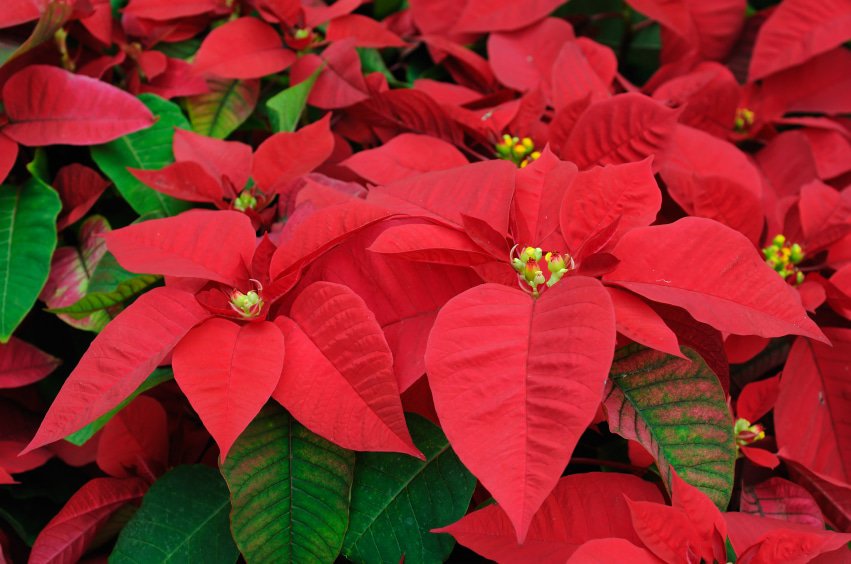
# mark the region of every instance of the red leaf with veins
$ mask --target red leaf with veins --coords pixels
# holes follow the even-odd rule
[[[617,331],[635,342],[665,353],[685,358],[680,350],[676,334],[667,326],[662,318],[648,305],[639,297],[629,292],[613,287],[606,287],[614,306]]]
[[[780,391],[774,411],[775,430],[778,444],[783,454],[806,466],[813,471],[845,483],[851,483],[851,382],[848,378],[848,371],[851,364],[851,329],[825,328],[824,332],[832,346],[800,338],[796,340],[790,352],[781,378]]]
[[[301,83],[314,73],[319,67],[323,68],[308,96],[308,104],[323,109],[335,109],[349,106],[368,99],[368,89],[362,73],[360,61],[352,39],[344,39],[331,44],[320,56],[309,54],[299,58],[292,67],[290,74],[292,85]]]
[[[123,10],[124,14],[155,21],[164,21],[191,16],[201,15],[212,12],[217,13],[224,13],[227,7],[226,0],[182,0],[178,2],[171,0],[131,0]]]
[[[183,129],[177,128],[174,133],[173,144],[173,150],[176,161],[191,161],[199,164],[205,169],[207,173],[220,183],[226,176],[236,191],[242,190],[246,185],[251,174],[252,154],[252,146],[236,141],[226,141],[205,136]]]
[[[406,43],[397,35],[372,18],[357,14],[347,14],[331,20],[324,38],[331,43],[348,38],[353,38],[357,47],[377,48],[398,47],[405,47]]]
[[[806,564],[818,555],[834,551],[851,541],[851,534],[842,534],[786,521],[733,512],[723,514],[728,525],[731,544],[739,557],[737,561],[746,564],[773,564],[779,562],[786,564]]]
[[[438,416],[449,441],[463,463],[479,478],[512,520],[520,543],[526,536],[532,517],[555,486],[580,436],[592,419],[600,402],[613,353],[615,329],[611,302],[603,287],[594,279],[576,276],[563,280],[543,293],[537,301],[523,291],[488,283],[472,289],[449,301],[438,315],[427,345],[426,366]],[[493,460],[521,460],[523,464],[494,465]]]
[[[457,266],[474,266],[494,261],[494,257],[475,243],[469,236],[462,232],[446,226],[425,223],[393,226],[381,233],[373,242],[368,251],[390,255],[412,261]]]
[[[72,496],[61,510],[42,530],[36,539],[29,558],[31,562],[77,562],[83,555],[99,529],[113,513],[128,503],[134,503],[143,497],[148,488],[148,482],[138,478],[119,479],[115,478],[95,478],[85,484]]]
[[[426,135],[403,133],[393,138],[388,142],[376,148],[358,152],[339,164],[348,168],[369,182],[380,185],[436,170],[450,169],[467,164],[467,160],[461,152],[452,145],[440,139]]]
[[[289,319],[280,316],[275,322],[284,334],[287,352],[280,382],[273,395],[296,419],[312,431],[341,447],[355,450],[400,452],[423,458],[411,439],[406,426],[397,384],[393,372],[393,359],[380,327],[362,299],[346,286],[328,282],[317,282],[307,287],[294,301]]]
[[[619,220],[616,231],[610,235],[610,244],[615,242],[625,233],[635,228],[649,225],[654,221],[661,206],[661,192],[653,176],[650,158],[640,162],[616,166],[596,167],[579,173],[568,187],[559,212],[561,231],[571,253],[575,253],[582,248],[583,244],[614,221]]]
[[[103,428],[97,447],[97,466],[112,477],[141,477],[152,481],[165,471],[168,465],[169,443],[169,436],[166,411],[155,399],[145,396],[140,396],[115,415]]]
[[[654,156],[654,166],[658,168],[664,161],[664,155],[673,134],[679,111],[668,108],[641,94],[626,93],[591,105],[580,117],[571,131],[559,154],[561,158],[575,162],[583,170],[595,165],[616,164],[639,161],[649,156]]]
[[[223,189],[218,180],[211,176],[201,164],[190,161],[172,163],[159,170],[149,170],[137,169],[128,167],[127,171],[145,185],[161,193],[186,201],[216,203],[222,202],[225,196]]]
[[[549,150],[545,148],[541,157],[528,166],[517,172],[513,208],[517,242],[534,242],[551,251],[549,241],[553,241],[554,245],[560,247],[563,242],[557,233],[559,226],[559,212],[567,190],[576,179],[577,169],[574,164],[561,161]],[[564,248],[555,250],[568,251]]]
[[[9,123],[2,130],[4,135],[24,145],[37,146],[56,144],[89,145],[104,143],[125,135],[152,126],[155,118],[144,104],[131,95],[109,84],[85,76],[75,75],[59,68],[41,65],[32,65],[13,75],[3,86],[3,100]],[[40,96],[33,96],[32,92],[39,92]]]
[[[815,499],[803,487],[778,477],[773,477],[757,485],[744,485],[741,497],[739,510],[743,513],[803,524],[824,529],[824,520]]]
[[[57,229],[60,230],[82,218],[85,214],[94,204],[110,183],[94,170],[78,163],[73,163],[61,168],[57,174],[53,184],[61,197],[63,208],[57,223]]]
[[[242,286],[248,277],[248,269],[255,250],[255,232],[247,215],[233,211],[194,210],[174,217],[148,221],[112,231],[105,236],[109,250],[125,268],[133,272],[161,274],[172,276],[199,278],[217,281],[234,286]]]
[[[251,17],[244,17],[229,22],[212,30],[202,43],[195,56],[194,68],[197,73],[211,74],[221,78],[240,79],[260,78],[284,70],[294,62],[296,57],[293,52],[284,48],[280,37],[273,27],[258,19]]]
[[[664,562],[673,563],[687,563],[700,561],[696,551],[701,542],[698,533],[685,510],[675,507],[670,507],[659,503],[627,500],[635,530],[643,545],[645,546]]]
[[[130,306],[119,314],[95,339],[65,383],[48,411],[36,435],[27,447],[26,452],[60,439],[76,431],[113,408],[130,395],[166,357],[181,338],[196,325],[211,315],[197,303],[193,294],[167,287],[154,289],[142,295]]]
[[[252,176],[259,187],[266,193],[276,192],[297,177],[312,171],[328,159],[334,148],[334,139],[330,129],[330,113],[321,119],[295,132],[282,132],[269,137],[259,146],[255,154],[252,166]]]
[[[710,325],[721,331],[739,334],[753,334],[765,337],[798,334],[821,340],[826,339],[803,309],[795,291],[767,266],[749,241],[742,235],[713,221],[701,218],[684,218],[674,223],[636,229],[624,235],[612,253],[622,260],[613,271],[603,276],[604,281],[621,286],[652,300],[685,308],[696,320]]]
[[[466,0],[459,16],[452,29],[454,33],[477,32],[485,32],[511,30],[522,28],[546,16],[562,4],[561,0],[530,0],[521,4],[496,0]]]
[[[500,506],[492,505],[471,513],[454,523],[433,531],[450,534],[461,544],[487,558],[507,563],[544,562],[563,562],[583,544],[594,539],[616,538],[639,544],[639,538],[634,532],[625,499],[662,503],[663,497],[658,487],[637,477],[625,474],[593,472],[566,476],[561,479],[531,521],[528,534],[523,544],[518,544],[512,522]]]
[[[550,89],[551,70],[564,43],[574,38],[573,29],[569,23],[561,19],[547,18],[533,26],[517,31],[502,33],[492,33],[488,40],[487,47],[489,60],[497,79],[503,84],[518,91],[525,91],[544,86],[546,91]]]
[[[62,361],[19,339],[12,337],[6,345],[0,345],[0,389],[16,388],[40,381],[51,373]]]
[[[273,323],[265,321],[241,324],[220,318],[211,318],[188,333],[175,347],[172,360],[176,381],[219,447],[221,460],[225,459],[232,444],[260,411],[278,385],[284,365],[285,353],[284,337]]]
[[[783,69],[803,63],[817,55],[830,50],[851,39],[851,4],[846,0],[830,0],[814,3],[807,0],[785,0],[774,10],[760,29],[753,49],[748,77],[751,82]]]
[[[749,383],[745,385],[741,391],[736,403],[736,413],[738,417],[744,418],[753,423],[758,421],[774,408],[780,390],[779,386],[780,380],[779,376],[774,376],[763,380]]]

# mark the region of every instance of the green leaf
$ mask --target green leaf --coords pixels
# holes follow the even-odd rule
[[[391,87],[410,87],[410,84],[399,81],[388,68],[381,54],[378,49],[370,48],[356,48],[361,64],[363,73],[368,74],[374,72],[379,72],[387,79],[388,83]]]
[[[610,429],[627,439],[636,440],[655,457],[662,477],[670,489],[671,468],[687,482],[705,492],[722,511],[726,509],[732,492],[736,454],[732,421],[724,392],[716,376],[697,353],[687,348],[681,348],[689,360],[674,357],[657,351],[630,346],[617,352],[610,374],[610,379],[604,404]]]
[[[428,421],[416,415],[408,415],[407,422],[414,442],[426,457],[425,461],[398,454],[376,453],[358,453],[351,503],[350,522],[343,547],[344,556],[356,562],[398,562],[404,554],[406,564],[445,561],[455,545],[450,535],[429,533],[431,529],[450,524],[463,516],[467,509],[475,486],[476,480],[460,462],[440,429]]]
[[[19,324],[33,306],[48,278],[52,256],[57,244],[56,220],[61,208],[60,198],[54,189],[32,177],[22,187],[0,186],[0,343],[6,343]]]
[[[70,306],[47,310],[52,313],[68,314],[77,319],[82,319],[93,313],[116,306],[140,294],[162,278],[156,275],[138,275],[120,282],[114,291],[96,291],[87,293],[84,297]]]
[[[375,0],[373,3],[373,11],[375,19],[381,20],[390,15],[401,10],[406,7],[407,3],[405,0]]]
[[[355,453],[339,447],[314,434],[298,423],[280,406],[269,403],[233,445],[221,470],[230,488],[232,505],[231,523],[236,542],[247,562],[333,562],[340,551],[348,522],[349,499],[355,462]]]
[[[274,132],[294,132],[305,107],[307,99],[321,71],[321,67],[315,70],[307,79],[278,93],[266,102],[266,106],[272,127]]]
[[[125,399],[114,408],[96,419],[81,429],[66,437],[65,440],[80,447],[90,439],[102,428],[120,411],[134,399],[141,394],[169,380],[173,379],[173,373],[171,369],[165,368],[156,368],[147,378],[129,397]]]
[[[211,137],[223,139],[227,137],[243,123],[252,113],[256,106],[259,95],[260,80],[239,80],[207,79],[211,92],[187,98],[187,105],[191,123],[195,132]]]
[[[239,555],[230,533],[228,516],[230,508],[227,486],[218,471],[210,467],[198,465],[185,465],[174,468],[154,483],[144,497],[140,508],[122,531],[109,558],[109,563],[167,563],[200,562],[205,564],[234,563]]]
[[[104,173],[111,179],[122,196],[139,216],[150,213],[160,217],[175,215],[190,208],[190,204],[158,192],[140,182],[126,170],[128,167],[142,169],[160,169],[173,162],[172,144],[174,128],[191,129],[189,124],[179,107],[175,104],[152,94],[139,94],[139,98],[157,117],[156,123],[148,128],[122,137],[108,143],[91,147],[91,154],[93,159]]]

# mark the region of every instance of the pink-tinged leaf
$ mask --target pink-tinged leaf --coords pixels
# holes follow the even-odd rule
[[[378,236],[369,248],[369,251],[389,255],[413,261],[456,266],[473,266],[493,261],[494,257],[477,245],[464,233],[446,226],[430,224],[411,224],[391,227]]]
[[[759,243],[764,224],[762,197],[762,181],[758,170],[737,147],[708,133],[679,124],[675,130],[671,147],[661,171],[662,177],[671,196],[689,215],[714,219],[742,233],[755,245]]]
[[[774,417],[777,442],[783,453],[813,471],[846,483],[851,482],[851,384],[847,376],[851,363],[851,330],[838,328],[824,328],[832,346],[801,338],[797,339],[792,347],[782,375]]]
[[[225,141],[205,136],[183,129],[177,128],[174,133],[173,146],[175,161],[193,161],[202,166],[211,177],[223,183],[225,177],[237,192],[245,187],[250,177],[252,157],[252,149],[250,145],[236,141]]]
[[[391,139],[388,143],[376,148],[358,152],[341,163],[364,179],[378,185],[386,184],[431,171],[453,168],[467,164],[467,160],[461,152],[452,145],[435,137],[408,133],[404,133]]]
[[[460,16],[451,30],[457,33],[502,31],[519,29],[542,19],[563,3],[559,0],[531,0],[522,4],[492,0],[465,0]]]
[[[195,162],[186,161],[171,164],[159,170],[150,170],[136,169],[128,167],[127,171],[145,185],[161,193],[186,201],[215,203],[222,202],[225,194],[222,187],[217,180],[210,176],[203,166]]]
[[[463,226],[461,213],[484,220],[500,233],[507,233],[509,210],[514,189],[514,179],[516,168],[512,163],[502,160],[491,160],[446,170],[425,173],[370,190],[367,201],[399,213],[436,219],[459,228]],[[488,186],[488,198],[481,198],[481,186]]]
[[[786,0],[777,7],[760,28],[750,61],[749,76],[750,81],[761,79],[777,71],[803,63],[815,56],[830,50],[851,39],[851,4],[846,0],[829,0],[815,4],[806,0]]]
[[[226,0],[182,0],[178,2],[171,0],[131,0],[123,10],[124,14],[155,21],[166,21],[174,19],[211,13],[224,13],[228,8]]]
[[[685,106],[678,122],[712,134],[723,139],[729,134],[734,123],[735,113],[740,101],[740,87],[731,71],[723,65],[712,62],[703,62],[690,73],[668,80],[653,92],[653,98],[674,107]]]
[[[298,84],[309,78],[318,68],[324,67],[313,86],[308,97],[308,104],[323,109],[335,109],[349,106],[368,99],[368,89],[361,70],[361,64],[352,38],[333,43],[319,56],[309,55],[299,58],[290,70],[292,86]]]
[[[577,172],[576,165],[559,160],[549,149],[545,149],[540,158],[517,172],[512,214],[513,213],[515,224],[516,241],[549,248],[548,241],[554,239],[557,246],[562,244],[557,233],[559,226],[558,212],[566,190],[575,179]]]
[[[613,244],[625,233],[635,228],[649,225],[655,220],[662,203],[661,192],[654,178],[650,158],[640,162],[614,166],[597,167],[579,173],[567,189],[559,212],[561,231],[571,253],[575,253],[582,248],[583,244],[614,221],[619,219],[616,231],[608,237]]]
[[[612,287],[607,287],[608,291],[614,307],[617,331],[632,340],[647,347],[672,355],[684,358],[678,344],[677,337],[660,316],[640,298],[629,292]]]
[[[195,57],[194,66],[196,72],[215,75],[222,78],[239,79],[259,78],[282,71],[291,65],[296,59],[295,53],[283,47],[281,38],[273,27],[259,19],[251,17],[244,17],[229,22],[212,30],[202,43]]]
[[[262,190],[267,193],[275,192],[296,178],[313,170],[327,160],[334,148],[334,138],[330,129],[330,113],[323,118],[295,132],[282,132],[269,137],[258,147],[253,161],[252,176]]]
[[[375,20],[369,17],[357,14],[348,14],[334,19],[329,23],[325,37],[326,41],[333,42],[349,38],[353,38],[357,47],[377,48],[398,47],[405,47],[406,43],[397,35]]]
[[[561,158],[575,162],[581,170],[595,165],[618,164],[643,160],[649,156],[654,156],[654,165],[658,168],[664,161],[664,155],[673,134],[679,111],[668,108],[641,94],[626,93],[591,105],[576,123],[559,154]]]
[[[29,558],[31,563],[65,563],[78,562],[83,555],[99,529],[113,513],[126,504],[136,502],[143,497],[148,488],[148,482],[139,478],[118,479],[114,478],[95,478],[85,484],[72,496],[61,510],[44,528],[36,539]]]
[[[816,556],[836,550],[851,541],[851,534],[842,534],[786,521],[736,512],[730,512],[723,515],[728,525],[731,544],[739,557],[737,561],[746,564],[772,564],[780,562],[791,564],[804,564],[811,561]]]
[[[721,331],[739,334],[753,334],[765,337],[798,334],[824,341],[824,336],[803,309],[794,289],[783,281],[763,260],[749,241],[742,235],[716,222],[702,218],[683,218],[675,223],[636,229],[624,235],[612,252],[621,260],[614,270],[603,277],[606,282],[622,286],[649,299],[684,308],[697,320],[710,325]]]
[[[244,214],[233,211],[194,210],[171,218],[157,219],[133,225],[111,232],[105,236],[109,250],[125,268],[133,272],[162,274],[173,276],[209,279],[236,286],[242,285],[247,277],[247,267],[251,262],[255,246],[255,232],[248,217]]]
[[[533,515],[555,486],[579,438],[593,418],[601,398],[614,347],[615,327],[611,302],[604,288],[594,279],[577,276],[563,280],[544,292],[537,301],[522,291],[495,284],[486,284],[472,289],[449,301],[438,315],[427,345],[426,360],[427,372],[440,421],[449,440],[462,462],[476,475],[510,517],[520,543],[525,538]],[[520,464],[494,465],[494,460],[524,461]]]
[[[776,404],[780,390],[780,380],[779,376],[774,376],[763,380],[749,383],[744,386],[736,402],[736,413],[738,417],[746,419],[751,422],[757,422],[769,412]]]
[[[140,396],[119,412],[104,426],[98,442],[97,466],[112,477],[139,477],[154,479],[165,471],[168,463],[169,439],[167,416],[164,408],[155,399],[145,396]]]
[[[736,454],[732,423],[726,401],[726,396],[716,376],[693,350],[682,349],[687,358],[680,359],[652,350],[636,350],[634,345],[620,350],[611,371],[612,378],[603,404],[611,430],[627,439],[637,441],[654,456],[664,482],[670,486],[674,470],[680,478],[705,492],[718,507],[726,508],[732,491]]]
[[[317,434],[342,447],[355,450],[400,452],[423,458],[414,445],[407,430],[397,384],[393,371],[393,359],[379,324],[362,299],[344,285],[327,282],[317,282],[307,287],[294,302],[290,314],[292,319],[278,317],[275,322],[284,334],[287,351],[283,372],[278,386],[273,395],[300,422]]]
[[[489,61],[498,80],[504,85],[519,91],[526,91],[545,85],[549,89],[551,70],[565,42],[574,39],[573,29],[569,23],[561,19],[548,18],[535,25],[522,30],[506,33],[491,33],[487,46]]]
[[[574,552],[566,564],[608,564],[612,562],[628,562],[632,564],[657,564],[662,562],[649,551],[625,540],[608,538],[606,539],[597,539],[587,542]]]
[[[8,343],[0,346],[0,389],[17,388],[37,382],[49,375],[62,361],[19,339],[12,337]]]
[[[104,143],[125,135],[151,126],[154,122],[154,117],[145,105],[137,99],[109,84],[87,77],[73,74],[56,67],[40,65],[29,66],[12,76],[3,86],[3,99],[9,122],[3,129],[3,134],[19,143],[30,146],[36,146],[56,144],[89,145]],[[40,96],[32,96],[32,92],[39,92]]]
[[[82,218],[97,200],[110,183],[94,170],[78,163],[73,163],[61,168],[58,172],[53,184],[61,197],[63,208],[57,223],[57,229],[60,230]]]
[[[352,200],[347,203],[332,206],[318,210],[283,237],[271,260],[269,268],[270,277],[274,280],[289,270],[303,267],[322,253],[337,244],[350,234],[391,215],[388,211],[360,200]]]
[[[773,477],[757,485],[744,485],[740,502],[739,510],[743,513],[803,524],[824,529],[824,520],[815,499],[802,487],[785,479]]]
[[[104,217],[96,215],[88,218],[81,223],[78,235],[79,247],[60,247],[53,253],[49,277],[39,297],[51,309],[67,307],[78,302],[87,293],[90,279],[96,268],[106,252],[106,244],[101,235],[110,231],[110,226]],[[60,318],[67,323],[79,329],[99,331],[110,318],[106,312],[96,312],[80,319],[67,314],[59,314]]]
[[[831,479],[823,475],[813,472],[794,460],[784,457],[784,462],[789,472],[790,478],[803,487],[814,497],[818,504],[824,517],[834,529],[844,532],[851,532],[851,485]]]
[[[5,135],[4,135],[0,129],[0,184],[5,180],[15,163],[18,153],[18,144]]]
[[[640,540],[634,532],[625,499],[663,503],[663,498],[657,487],[634,476],[623,474],[593,472],[562,477],[534,516],[523,544],[518,544],[515,531],[511,521],[500,506],[492,505],[471,513],[455,523],[432,531],[450,534],[460,543],[484,557],[506,563],[542,562],[562,562],[589,540],[615,538],[638,544]]]
[[[48,411],[38,431],[26,450],[31,450],[62,438],[76,431],[113,408],[129,396],[162,361],[191,328],[210,316],[197,302],[192,294],[163,286],[145,293],[107,325],[95,339],[65,383]]]
[[[175,379],[219,447],[221,460],[225,459],[232,444],[260,411],[278,385],[284,365],[285,351],[284,337],[273,323],[265,321],[241,325],[222,318],[212,318],[190,331],[175,347],[173,357]]]
[[[224,139],[240,126],[253,113],[260,95],[260,80],[232,80],[209,77],[207,81],[208,90],[203,93],[187,98],[186,104],[193,130],[204,135],[220,139]]]

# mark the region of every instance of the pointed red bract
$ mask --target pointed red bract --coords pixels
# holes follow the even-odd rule
[[[195,56],[194,67],[196,72],[214,75],[221,78],[240,79],[258,78],[284,70],[294,62],[296,57],[293,52],[284,48],[280,37],[273,27],[256,18],[244,17],[229,22],[213,30],[204,40]]]
[[[851,481],[851,439],[849,415],[851,411],[851,383],[847,377],[848,369],[851,364],[851,330],[827,327],[824,331],[832,346],[799,338],[792,347],[781,378],[780,391],[774,413],[775,427],[778,445],[785,455],[806,466],[812,471],[846,483]]]
[[[86,166],[75,163],[63,167],[59,170],[53,183],[62,200],[63,209],[57,222],[57,229],[60,230],[82,218],[89,210],[109,185],[107,181],[94,170]]]
[[[188,201],[217,203],[221,201],[225,195],[219,182],[208,174],[202,166],[195,162],[188,161],[174,163],[159,170],[147,170],[128,168],[128,172],[141,182],[157,191],[175,198]]]
[[[467,160],[462,153],[451,144],[430,136],[405,133],[395,137],[388,142],[379,147],[355,153],[341,164],[370,182],[381,185],[431,171],[449,169],[467,164]]]
[[[0,389],[22,387],[41,380],[51,373],[62,361],[19,339],[12,337],[6,345],[0,345]]]
[[[332,42],[354,37],[356,47],[378,48],[397,47],[405,47],[405,43],[400,37],[369,17],[357,14],[347,14],[332,20],[329,24],[325,36],[327,41]]]
[[[462,11],[452,30],[457,33],[468,32],[486,32],[518,29],[526,26],[544,17],[557,8],[562,2],[558,0],[531,0],[522,4],[492,0],[466,0]]]
[[[71,497],[62,509],[42,530],[33,545],[29,560],[34,563],[71,562],[79,561],[99,529],[113,513],[126,504],[136,502],[144,495],[148,488],[147,482],[138,478],[119,479],[115,478],[95,478],[84,485]]]
[[[815,56],[834,48],[851,39],[851,5],[845,0],[830,0],[814,3],[804,0],[784,0],[771,14],[767,20],[761,27],[757,37],[750,63],[749,80],[754,81],[773,73],[805,62]]]
[[[422,457],[411,440],[404,418],[398,387],[394,376],[392,355],[374,315],[359,296],[343,285],[319,281],[305,289],[293,303],[290,319],[279,316],[275,321],[285,336],[287,354],[279,385],[272,395],[300,422],[317,434],[345,448],[357,450],[400,452]]]
[[[175,347],[173,357],[175,379],[219,447],[221,460],[225,459],[232,444],[259,412],[278,384],[284,364],[285,352],[284,338],[279,329],[270,322],[239,324],[220,318],[212,318],[192,330]]]
[[[616,164],[639,161],[649,156],[654,156],[654,166],[658,167],[664,160],[664,153],[671,139],[679,112],[666,107],[647,97],[636,93],[627,93],[594,104],[580,117],[559,153],[561,158],[575,162],[581,170],[595,165]]]
[[[744,418],[752,422],[756,422],[766,415],[775,406],[780,389],[779,384],[780,380],[778,375],[764,380],[749,383],[743,387],[736,402],[736,414],[740,417]]]
[[[584,544],[572,555],[566,564],[608,564],[612,562],[628,562],[632,564],[657,564],[661,561],[649,551],[623,539],[606,538],[608,539],[595,539]]]
[[[639,544],[640,540],[634,533],[625,499],[662,503],[663,499],[659,488],[636,477],[624,474],[595,472],[562,477],[530,523],[528,534],[523,544],[518,544],[512,523],[500,506],[492,505],[471,513],[455,523],[432,531],[451,534],[459,543],[490,559],[508,563],[539,562],[562,562],[587,541],[594,539],[616,538]]]
[[[220,182],[227,178],[237,192],[246,186],[251,172],[252,154],[252,146],[236,141],[226,141],[209,137],[178,128],[174,131],[173,150],[176,161],[192,161],[202,166],[211,177]]]
[[[751,243],[740,234],[713,221],[701,218],[684,218],[672,224],[635,229],[625,235],[612,251],[621,261],[613,271],[603,276],[605,281],[624,287],[652,300],[683,307],[696,319],[722,331],[739,334],[751,334],[767,337],[796,334],[824,340],[822,333],[804,311],[794,290],[763,262]]]
[[[255,246],[255,234],[250,219],[244,214],[233,211],[218,211],[198,210],[184,213],[176,217],[148,221],[113,231],[105,236],[108,248],[125,268],[134,272],[207,279],[237,286],[245,283]]]
[[[271,136],[258,147],[253,161],[252,176],[260,188],[266,192],[274,192],[295,178],[313,170],[324,162],[332,153],[334,146],[334,139],[329,127],[331,114],[329,113],[323,118],[293,133],[284,132]]]
[[[661,206],[662,196],[654,178],[650,158],[640,162],[615,166],[597,167],[579,173],[567,189],[559,213],[561,232],[571,253],[579,251],[585,242],[618,219],[617,227],[610,235],[610,243],[615,243],[623,234],[632,229],[649,225],[654,221]]]
[[[179,18],[204,14],[210,12],[222,12],[227,6],[225,0],[182,0],[178,2],[171,0],[131,0],[122,12],[136,17],[159,21],[164,21]]]
[[[851,534],[843,534],[771,518],[754,516],[736,512],[730,512],[723,515],[729,527],[730,541],[740,561],[749,564],[772,564],[780,562],[792,564],[804,564],[821,554],[836,550],[851,541]]]
[[[113,408],[130,395],[171,351],[180,339],[193,327],[211,315],[197,303],[194,295],[178,290],[166,287],[154,289],[144,294],[112,321],[95,339],[65,383],[48,411],[38,431],[26,450],[31,450],[62,438],[76,431]]]
[[[597,411],[613,353],[615,330],[611,300],[597,280],[574,276],[558,283],[536,300],[522,291],[494,284],[479,285],[448,302],[438,315],[427,345],[426,366],[438,416],[449,440],[462,462],[477,476],[509,516],[522,543],[534,514],[554,487],[579,438]],[[494,465],[494,460],[506,462]]]
[[[142,396],[137,398],[113,417],[103,428],[98,442],[97,459],[97,466],[112,477],[140,477],[151,479],[164,472],[168,465],[169,437],[166,411],[156,400],[146,396]]]
[[[149,109],[137,99],[111,85],[85,76],[75,75],[59,68],[41,65],[33,65],[25,68],[11,77],[3,86],[3,103],[10,123],[1,129],[4,135],[24,145],[37,146],[56,144],[91,145],[103,143],[150,126],[154,123],[154,118]]]
[[[614,307],[617,331],[635,342],[665,353],[684,358],[679,346],[676,334],[667,326],[662,318],[648,305],[640,298],[629,292],[613,287],[607,287],[608,291]]]
[[[367,99],[368,88],[361,72],[360,60],[354,46],[354,39],[350,38],[332,43],[321,55],[307,55],[298,59],[290,71],[291,84],[295,85],[304,81],[322,66],[322,69],[308,97],[308,103],[319,108],[332,109],[347,107]]]

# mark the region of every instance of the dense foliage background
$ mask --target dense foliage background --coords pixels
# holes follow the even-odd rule
[[[338,0],[4,0],[0,9],[0,459],[0,562],[441,562],[851,562],[851,108],[851,0],[619,0]]]

